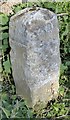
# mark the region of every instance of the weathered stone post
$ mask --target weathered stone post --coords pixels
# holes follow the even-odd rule
[[[57,96],[57,94],[59,86],[59,75],[60,63],[60,59],[59,44],[60,46],[59,34],[58,23],[56,14],[46,9],[40,8],[35,8],[37,9],[31,8],[27,8],[19,12],[11,18],[9,26],[9,36],[10,36],[9,40],[11,48],[11,52],[10,54],[12,66],[13,75],[16,87],[16,93],[26,99],[29,105],[29,106],[33,106],[39,101],[43,102],[45,105],[47,102],[47,101]]]

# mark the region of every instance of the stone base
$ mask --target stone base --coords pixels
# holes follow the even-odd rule
[[[25,83],[23,87],[25,88],[22,89],[21,87],[22,91],[22,94],[19,89],[20,88],[16,89],[17,96],[18,95],[22,97],[22,98],[26,100],[29,107],[34,107],[36,104],[41,103],[44,105],[42,106],[46,106],[46,105],[48,102],[49,101],[52,99],[56,99],[58,97],[58,93],[59,83],[57,83],[57,81],[52,82],[54,83],[50,82],[52,83],[49,82],[44,85],[43,85],[40,87],[38,89],[37,85],[36,88],[32,89],[29,88],[28,90],[28,87]]]

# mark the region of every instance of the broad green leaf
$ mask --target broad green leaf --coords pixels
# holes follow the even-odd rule
[[[6,32],[3,33],[2,31],[0,34],[0,40],[7,39],[9,36],[10,35]]]
[[[6,116],[8,119],[10,115],[10,111],[5,108],[0,106],[0,107]]]
[[[2,46],[0,46],[0,50],[2,50]]]
[[[67,49],[68,48],[64,47],[64,53],[67,53]]]
[[[65,88],[61,87],[59,89],[59,93],[62,97],[64,94],[64,89]]]
[[[3,99],[2,104],[5,108],[8,108],[6,109],[10,111],[12,108],[12,106],[9,101],[4,100]]]
[[[0,47],[2,44],[2,40],[0,40]]]
[[[67,23],[68,16],[64,16],[64,21]]]
[[[8,101],[8,95],[7,94],[3,92],[1,96],[1,100],[3,101],[4,100]]]
[[[0,25],[7,25],[8,21],[8,16],[5,14],[0,14]]]
[[[14,9],[13,9],[15,13],[16,13],[21,10],[22,10],[21,6],[16,6],[18,7],[14,7]]]
[[[0,32],[8,29],[8,26],[3,26],[5,27],[0,27]]]
[[[65,41],[63,37],[67,35],[68,33],[68,29],[66,29],[63,33],[61,37],[63,41],[64,40]]]
[[[70,66],[70,61],[66,61],[65,65],[66,64],[68,66]]]
[[[50,10],[55,11],[56,9],[56,3],[48,2],[50,3],[46,2],[45,5],[43,2],[44,7]],[[42,6],[42,5],[41,4],[41,6]]]
[[[66,112],[66,111],[63,107],[60,112],[60,115],[64,115]]]
[[[56,105],[56,108],[54,105],[54,109],[55,109],[57,113],[59,110],[59,109]]]
[[[8,39],[4,39],[3,42],[4,45],[8,45]]]
[[[61,64],[60,69],[60,74],[63,74],[65,70],[67,70],[68,67],[63,64]]]
[[[32,118],[33,116],[33,114],[31,110],[29,108],[27,111],[27,118]]]
[[[4,53],[7,49],[8,47],[8,44],[4,44],[6,45],[2,45],[2,49]]]
[[[11,98],[13,99],[13,101],[16,100],[17,97],[17,95],[12,95]],[[14,85],[12,85],[12,89],[14,89]],[[13,93],[15,93],[13,92]],[[14,90],[13,91],[14,91]]]
[[[0,52],[1,54],[2,45],[2,41],[0,39]]]
[[[10,69],[11,65],[10,64],[10,60],[9,62],[8,60],[4,62],[3,65],[5,69],[6,74],[7,73],[10,73],[11,72]]]
[[[61,5],[61,3],[58,3],[56,6],[56,13],[61,13],[62,11],[62,7],[60,7]]]
[[[21,8],[25,8],[27,4],[25,3],[24,3],[20,5]],[[32,5],[31,3],[30,5]],[[29,3],[28,4],[29,6]]]

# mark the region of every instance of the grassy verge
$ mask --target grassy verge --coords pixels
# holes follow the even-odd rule
[[[1,45],[0,47],[1,53],[2,51],[1,58],[0,56],[2,66],[0,68],[0,73],[2,76],[3,80],[1,86],[0,96],[1,100],[0,109],[2,111],[1,116],[1,118],[40,118],[51,118],[51,120],[57,120],[55,119],[64,120],[69,120],[70,110],[69,106],[70,102],[70,55],[69,57],[70,51],[70,39],[69,41],[70,35],[69,27],[70,25],[69,21],[70,17],[69,12],[70,2],[65,2],[67,3],[62,2],[54,3],[56,2],[50,3],[52,2],[43,3],[39,2],[37,3],[30,3],[20,4],[13,6],[12,11],[13,9],[13,14],[16,14],[16,12],[20,11],[20,10],[25,8],[29,6],[29,7],[34,5],[39,6],[45,8],[47,8],[52,11],[58,14],[64,13],[68,13],[68,15],[64,15],[58,16],[59,25],[60,33],[60,48],[61,62],[62,60],[61,66],[60,77],[59,84],[60,82],[59,94],[58,98],[55,100],[51,100],[47,105],[44,109],[41,105],[40,108],[35,111],[27,107],[26,101],[25,101],[16,95],[16,90],[13,79],[12,74],[12,70],[10,60],[9,51],[10,53],[9,38],[8,32],[9,30],[9,20],[11,16],[10,14],[9,16],[3,13],[0,13],[0,37],[1,35],[0,40]]]

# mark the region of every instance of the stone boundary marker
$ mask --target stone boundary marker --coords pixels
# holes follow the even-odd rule
[[[45,105],[47,102],[53,98],[56,98],[58,93],[59,83],[60,64],[60,54],[59,47],[60,43],[59,36],[59,30],[58,26],[57,15],[50,11],[46,9],[40,8],[35,8],[37,9],[31,8],[24,8],[26,9],[22,10],[16,14],[12,17],[11,17],[9,25],[9,40],[11,48],[10,56],[11,58],[12,67],[13,75],[16,87],[17,94],[26,99],[29,106],[33,107],[37,103],[40,101],[41,102]]]

